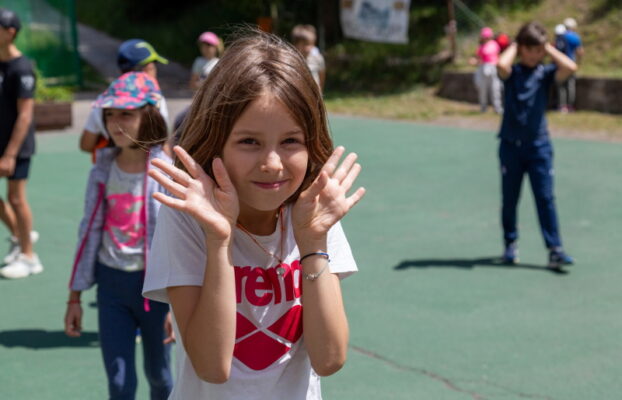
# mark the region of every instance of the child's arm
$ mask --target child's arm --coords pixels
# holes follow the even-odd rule
[[[575,62],[563,53],[557,49],[549,43],[545,43],[545,50],[551,57],[558,68],[555,74],[555,78],[556,82],[563,82],[571,76],[577,70],[577,66]]]
[[[516,57],[517,53],[517,44],[514,42],[501,54],[498,60],[497,67],[497,72],[499,76],[503,81],[509,78],[512,72],[512,66]]]
[[[169,311],[166,315],[164,326],[165,338],[163,341],[164,344],[167,344],[176,342],[176,339],[173,327],[171,312]]]
[[[67,302],[66,314],[64,319],[65,331],[66,335],[70,337],[80,337],[82,328],[81,324],[83,311],[81,305],[81,291],[75,291],[71,290],[70,293],[69,298]]]
[[[84,129],[80,137],[79,146],[82,151],[90,153],[95,149],[98,142],[100,138],[99,134]]]
[[[165,205],[191,215],[201,225],[206,236],[207,258],[203,286],[191,286],[169,287],[167,292],[176,319],[183,344],[197,375],[202,379],[211,383],[222,383],[228,380],[230,373],[235,339],[236,319],[236,298],[234,269],[232,265],[230,243],[239,211],[239,202],[234,188],[220,159],[215,159],[212,166],[216,180],[212,180],[181,147],[177,146],[173,150],[187,168],[187,173],[161,160],[152,161],[153,165],[169,175],[171,179],[154,169],[149,171],[149,175],[172,193],[176,197],[170,197],[160,193],[154,194],[154,198]]]
[[[581,44],[576,50],[576,62],[577,66],[580,64],[583,58],[584,54],[584,48]]]
[[[192,72],[189,84],[189,87],[194,90],[197,90],[200,86],[200,76],[197,74]]]
[[[338,147],[333,153],[314,182],[300,195],[293,208],[292,217],[295,238],[300,251],[303,277],[302,300],[304,309],[303,322],[305,342],[313,369],[321,376],[331,375],[340,369],[345,362],[349,338],[348,325],[342,298],[339,277],[326,271],[328,261],[320,255],[304,256],[315,252],[327,252],[327,237],[329,229],[336,223],[363,197],[365,190],[360,188],[347,198],[347,194],[361,169],[360,165],[356,163],[356,154],[350,153],[338,167],[339,161],[344,152],[344,147]]]
[[[89,153],[93,152],[95,150],[100,139],[103,135],[101,133],[104,128],[103,125],[103,119],[102,110],[98,108],[92,108],[90,111],[79,141],[79,148],[83,151]]]

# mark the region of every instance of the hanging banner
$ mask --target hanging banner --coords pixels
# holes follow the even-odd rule
[[[341,24],[343,32],[346,37],[363,40],[376,42],[397,43],[408,43],[408,32],[410,0],[341,0],[340,9]]]

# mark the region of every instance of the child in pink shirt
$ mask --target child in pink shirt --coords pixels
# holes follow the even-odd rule
[[[493,32],[491,28],[485,27],[480,31],[480,45],[476,53],[477,59],[473,58],[470,63],[474,64],[477,63],[478,67],[475,74],[475,84],[478,90],[478,95],[481,112],[485,112],[487,108],[489,97],[496,113],[503,114],[503,108],[501,102],[501,83],[497,75],[496,66],[500,51],[499,44],[493,39]]]

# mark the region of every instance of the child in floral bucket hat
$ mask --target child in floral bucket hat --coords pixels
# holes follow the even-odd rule
[[[117,79],[111,83],[109,87],[97,99],[92,106],[103,109],[108,108],[133,109],[137,109],[149,104],[159,108],[162,100],[162,94],[157,82],[144,72],[129,72],[122,75]]]
[[[65,315],[65,333],[71,337],[80,337],[82,326],[81,292],[97,284],[97,294],[99,333],[110,398],[135,398],[137,384],[135,365],[135,339],[137,328],[141,331],[146,374],[150,387],[151,399],[166,399],[172,388],[172,376],[170,368],[170,344],[173,340],[167,304],[146,301],[141,294],[151,240],[160,203],[154,200],[152,194],[163,190],[159,183],[148,176],[151,160],[158,158],[170,164],[170,159],[161,149],[167,138],[167,127],[158,109],[162,96],[157,82],[142,72],[130,72],[119,77],[94,102],[93,107],[101,110],[105,128],[114,146],[97,150],[97,160],[90,173],[86,190],[85,213],[80,225],[76,255],[69,285],[70,292]]]

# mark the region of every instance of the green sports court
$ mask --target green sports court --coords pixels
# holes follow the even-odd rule
[[[525,182],[519,214],[521,265],[501,266],[497,259],[502,251],[497,143],[494,132],[466,130],[411,123],[333,116],[330,121],[336,143],[358,153],[363,169],[359,182],[368,189],[367,195],[343,222],[361,272],[342,282],[351,330],[349,361],[341,372],[322,381],[325,400],[398,399],[402,400],[523,399],[567,400],[616,399],[622,392],[620,380],[622,352],[621,232],[622,210],[622,144],[564,139],[555,140],[556,194],[562,235],[567,249],[577,262],[564,273],[555,273],[545,268],[547,254],[542,243],[530,189]],[[38,134],[38,152],[33,162],[29,192],[40,240],[36,248],[46,269],[43,274],[16,281],[0,280],[0,399],[105,399],[106,381],[98,346],[94,290],[85,293],[83,305],[85,313],[83,337],[79,339],[68,339],[63,332],[63,315],[86,178],[90,163],[89,157],[77,150],[78,134]],[[139,372],[139,398],[148,398],[146,380]]]

